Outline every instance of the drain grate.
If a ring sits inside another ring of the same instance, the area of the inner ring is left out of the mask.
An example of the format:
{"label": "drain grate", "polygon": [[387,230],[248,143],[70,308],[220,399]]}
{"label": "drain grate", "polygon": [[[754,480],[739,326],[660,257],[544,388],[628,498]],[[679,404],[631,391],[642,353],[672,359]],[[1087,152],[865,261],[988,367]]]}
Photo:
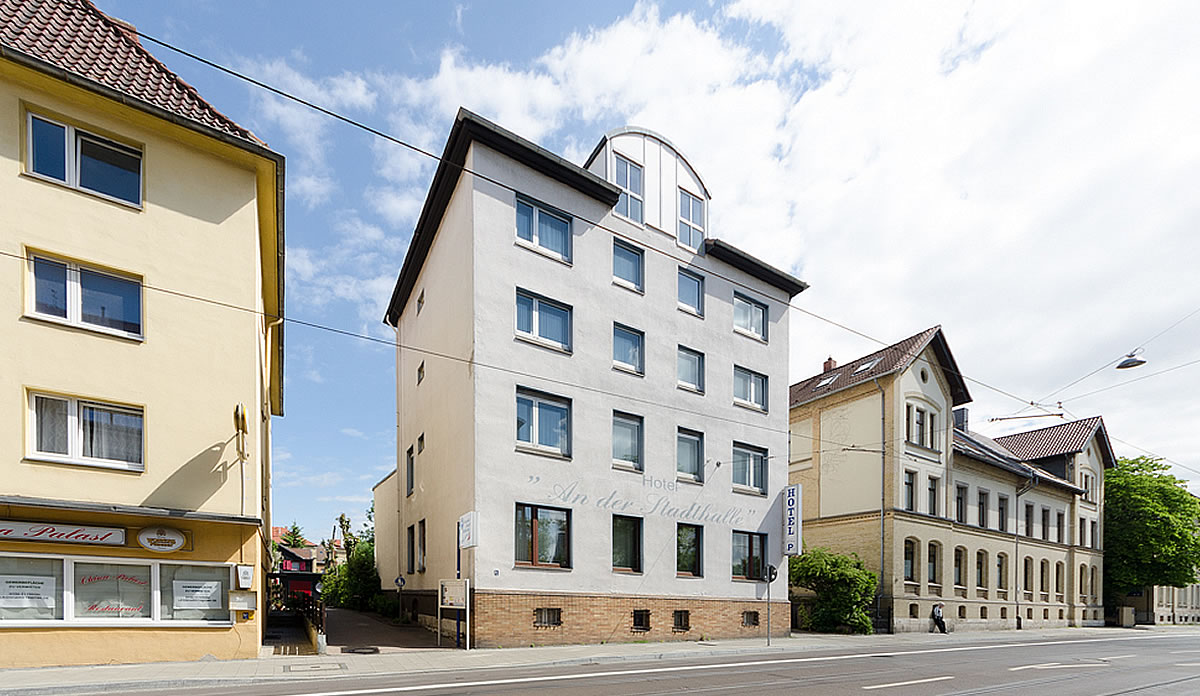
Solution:
{"label": "drain grate", "polygon": [[364,646],[362,647],[342,647],[341,651],[342,653],[361,654],[379,654],[380,651],[378,647],[372,646]]}
{"label": "drain grate", "polygon": [[301,672],[339,671],[348,669],[345,663],[313,663],[311,664],[306,664],[288,665],[284,666],[284,671],[294,673]]}

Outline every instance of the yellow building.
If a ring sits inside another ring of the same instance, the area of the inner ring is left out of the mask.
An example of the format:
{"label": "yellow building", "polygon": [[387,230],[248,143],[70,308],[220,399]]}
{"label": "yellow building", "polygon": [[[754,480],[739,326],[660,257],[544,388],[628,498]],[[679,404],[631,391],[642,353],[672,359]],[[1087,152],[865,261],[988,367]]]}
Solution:
{"label": "yellow building", "polygon": [[89,2],[0,2],[0,273],[0,564],[0,667],[257,656],[265,611],[263,591],[269,544],[270,418],[282,414],[283,158],[206,102],[143,47],[128,26],[104,15]]}
{"label": "yellow building", "polygon": [[986,630],[1103,624],[1101,542],[1103,471],[1115,461],[1102,420],[1097,417],[991,439],[968,430],[966,408],[970,396],[940,327],[933,327],[891,346],[841,365],[828,360],[822,372],[791,386],[789,482],[802,484],[804,546],[860,555],[869,570],[882,574],[875,612],[881,631],[930,631],[933,605],[941,601],[950,630]]}

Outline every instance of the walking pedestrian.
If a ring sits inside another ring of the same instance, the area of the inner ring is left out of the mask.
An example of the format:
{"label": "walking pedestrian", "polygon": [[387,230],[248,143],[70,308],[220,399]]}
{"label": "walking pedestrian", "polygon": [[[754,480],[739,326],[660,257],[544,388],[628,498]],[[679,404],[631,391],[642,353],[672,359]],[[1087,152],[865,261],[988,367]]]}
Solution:
{"label": "walking pedestrian", "polygon": [[943,615],[944,602],[936,602],[933,607],[932,614],[933,622],[942,635],[947,633],[946,627]]}

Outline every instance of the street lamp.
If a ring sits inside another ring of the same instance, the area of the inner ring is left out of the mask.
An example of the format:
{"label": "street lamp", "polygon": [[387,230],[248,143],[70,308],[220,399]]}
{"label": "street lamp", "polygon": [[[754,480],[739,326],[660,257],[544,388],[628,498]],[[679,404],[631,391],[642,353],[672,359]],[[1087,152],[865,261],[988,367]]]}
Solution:
{"label": "street lamp", "polygon": [[1116,365],[1116,369],[1127,369],[1141,366],[1148,361],[1139,357],[1143,349],[1139,348],[1129,353]]}

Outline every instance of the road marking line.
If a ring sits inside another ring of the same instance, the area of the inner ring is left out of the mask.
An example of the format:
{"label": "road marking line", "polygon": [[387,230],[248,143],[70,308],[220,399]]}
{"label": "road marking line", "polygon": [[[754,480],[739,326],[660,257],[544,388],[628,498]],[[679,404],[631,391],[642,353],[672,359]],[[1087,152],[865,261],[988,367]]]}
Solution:
{"label": "road marking line", "polygon": [[1135,654],[1125,654],[1127,655],[1122,655],[1107,657],[1097,658],[1103,660],[1114,660],[1131,658],[1138,656]]}
{"label": "road marking line", "polygon": [[296,691],[288,696],[366,696],[376,694],[405,693],[485,686],[496,686],[554,681],[570,681],[593,678],[717,670],[721,669],[866,659],[885,657],[903,657],[911,655],[947,653],[1015,648],[1112,642],[1136,640],[1194,638],[1197,633],[1185,633],[1104,638],[1059,640],[1019,643],[1005,643],[990,645],[935,648],[919,650],[876,652],[810,657],[766,659],[731,663],[722,663],[607,671],[488,680],[473,682],[460,681],[418,685],[331,691]]}
{"label": "road marking line", "polygon": [[1068,669],[1079,668],[1102,667],[1108,667],[1108,664],[1082,663],[1075,663],[1071,664],[1059,664],[1040,667],[1036,669]]}
{"label": "road marking line", "polygon": [[1058,665],[1062,663],[1041,663],[1039,664],[1028,665],[1010,668],[1008,671],[1020,671],[1028,669],[1039,669],[1043,668]]}
{"label": "road marking line", "polygon": [[1178,663],[1174,666],[1181,667],[1200,667],[1200,663]]}
{"label": "road marking line", "polygon": [[954,679],[954,676],[943,676],[931,678],[894,683],[866,686],[861,687],[865,690],[870,690],[895,687],[912,685]]}
{"label": "road marking line", "polygon": [[1171,654],[1175,654],[1196,653],[1200,653],[1200,650],[1177,650],[1175,651],[1171,651]]}

